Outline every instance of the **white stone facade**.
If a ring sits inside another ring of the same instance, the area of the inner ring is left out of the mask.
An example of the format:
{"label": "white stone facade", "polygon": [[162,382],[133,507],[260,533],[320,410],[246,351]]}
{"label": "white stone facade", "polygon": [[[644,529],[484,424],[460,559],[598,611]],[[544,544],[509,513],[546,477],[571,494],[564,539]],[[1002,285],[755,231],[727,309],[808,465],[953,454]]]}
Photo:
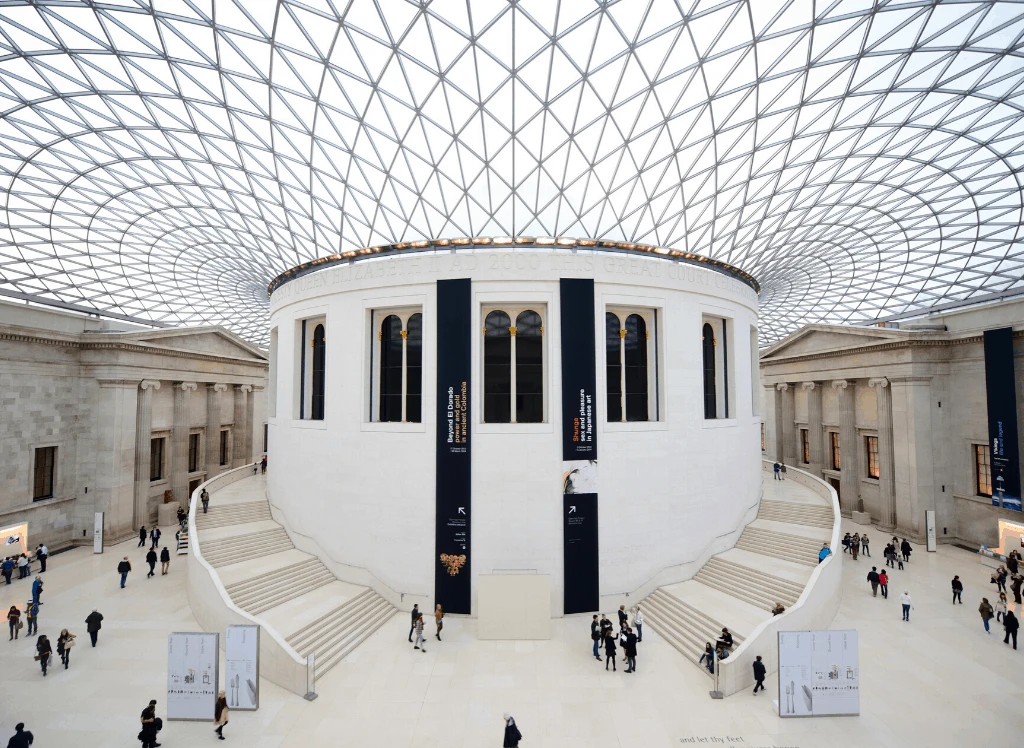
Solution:
{"label": "white stone facade", "polygon": [[[974,447],[989,443],[983,330],[1012,326],[1018,434],[1024,437],[1024,301],[1004,301],[900,323],[900,329],[810,325],[766,350],[760,359],[766,409],[764,442],[766,454],[819,475],[838,489],[843,512],[868,511],[874,523],[920,541],[926,536],[925,510],[935,510],[937,541],[998,544],[998,518],[1022,520],[1022,513],[993,506],[991,498],[979,494]],[[868,476],[866,437],[878,437],[878,478]],[[831,433],[840,434],[840,470],[832,468]],[[809,460],[804,462],[802,430],[807,430]],[[1021,462],[1024,466],[1024,444],[1021,440]]]}
{"label": "white stone facade", "polygon": [[[265,398],[260,393],[265,389],[267,362],[262,352],[219,327],[155,330],[0,301],[0,518],[0,527],[27,521],[30,544],[47,543],[52,549],[73,543],[92,543],[95,511],[105,511],[105,540],[112,542],[156,521],[158,505],[169,496],[184,503],[189,486],[221,471],[219,451],[209,451],[207,433],[213,433],[218,447],[221,429],[229,433],[230,468],[262,457]],[[56,447],[51,496],[36,499],[35,462],[41,448]],[[158,480],[150,480],[150,447],[152,438],[164,438],[164,459]],[[199,434],[201,449],[192,471],[188,462],[188,435]],[[245,392],[243,419],[236,418],[230,388],[236,385]],[[175,420],[174,396],[187,384],[190,398]],[[174,449],[174,437],[184,440],[184,451]]]}
{"label": "white stone facade", "polygon": [[[760,493],[759,387],[751,385],[751,333],[756,335],[757,299],[752,288],[712,270],[658,259],[639,259],[610,254],[545,251],[482,250],[355,262],[305,275],[275,290],[271,300],[270,440],[272,459],[267,482],[272,504],[292,534],[313,537],[341,574],[398,600],[398,593],[433,598],[435,508],[437,279],[472,278],[472,527],[472,575],[523,569],[551,575],[552,613],[563,611],[561,327],[559,316],[559,278],[592,278],[595,282],[600,580],[601,596],[632,592],[661,572],[696,559],[715,538],[735,530]],[[541,423],[483,423],[481,332],[488,309],[536,310],[543,316],[544,416]],[[649,331],[657,379],[650,396],[657,399],[657,417],[647,421],[606,422],[605,311],[631,309],[652,310],[656,328]],[[375,322],[388,310],[421,310],[423,327],[422,422],[378,422],[373,416],[378,339]],[[728,320],[729,418],[704,420],[701,325],[705,317]],[[326,398],[324,420],[298,419],[301,363],[299,354],[302,319],[326,326]]]}

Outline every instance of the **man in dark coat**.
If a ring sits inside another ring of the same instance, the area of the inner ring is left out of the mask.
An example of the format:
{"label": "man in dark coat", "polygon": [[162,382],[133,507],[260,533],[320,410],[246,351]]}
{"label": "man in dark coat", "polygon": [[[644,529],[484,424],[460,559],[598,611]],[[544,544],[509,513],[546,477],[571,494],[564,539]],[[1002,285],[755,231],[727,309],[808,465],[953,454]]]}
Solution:
{"label": "man in dark coat", "polygon": [[415,627],[416,622],[419,616],[418,604],[414,604],[414,606],[411,612],[411,626],[409,634],[409,642],[412,643],[412,634]]}
{"label": "man in dark coat", "polygon": [[24,723],[19,723],[15,726],[16,734],[10,738],[7,748],[29,748],[33,742],[34,738],[32,733],[24,730]]}
{"label": "man in dark coat", "polygon": [[593,653],[596,659],[600,660],[601,658],[598,652],[600,637],[598,615],[595,614],[591,623],[591,635],[593,643]]}
{"label": "man in dark coat", "polygon": [[503,716],[505,725],[503,744],[503,748],[517,748],[522,737],[517,727],[514,719],[506,712]]}
{"label": "man in dark coat", "polygon": [[1016,604],[1022,604],[1021,592],[1022,582],[1024,582],[1024,577],[1018,574],[1013,574],[1011,578],[1010,588],[1014,596],[1014,600]]}
{"label": "man in dark coat", "polygon": [[147,532],[145,526],[141,526],[139,532],[139,542],[137,547],[144,547],[147,539]]}
{"label": "man in dark coat", "polygon": [[156,712],[156,700],[151,700],[149,704],[143,711],[141,715],[142,728],[139,737],[142,743],[142,748],[155,748],[161,744],[156,742],[158,727]]}
{"label": "man in dark coat", "polygon": [[954,605],[958,602],[962,604],[961,594],[962,596],[963,586],[958,575],[955,575],[951,583],[953,599]]}
{"label": "man in dark coat", "polygon": [[1011,636],[1013,643],[1013,649],[1017,650],[1017,634],[1019,627],[1019,622],[1012,610],[1008,610],[1003,617],[1004,628],[1006,635],[1004,638],[1004,643],[1009,643]]}
{"label": "man in dark coat", "polygon": [[867,575],[867,580],[871,584],[872,592],[873,596],[877,596],[877,592],[879,584],[879,575],[877,571],[876,567],[872,567],[872,569]]}
{"label": "man in dark coat", "polygon": [[90,636],[92,647],[95,647],[98,639],[98,633],[101,628],[101,623],[104,617],[94,609],[85,620],[87,627],[87,631]]}
{"label": "man in dark coat", "polygon": [[131,570],[131,566],[128,557],[124,557],[122,561],[118,565],[117,570],[120,575],[120,586],[123,590],[125,586],[128,574]]}
{"label": "man in dark coat", "polygon": [[161,530],[158,527],[154,527],[150,533],[150,537],[152,541],[151,548],[155,549],[159,543],[160,538],[162,534]]}
{"label": "man in dark coat", "polygon": [[910,543],[904,538],[901,543],[900,546],[901,553],[905,562],[908,562],[911,554],[912,550]]}
{"label": "man in dark coat", "polygon": [[631,628],[627,627],[626,631],[627,633],[624,648],[626,657],[627,665],[626,673],[632,673],[636,671],[637,638]]}
{"label": "man in dark coat", "polygon": [[762,657],[759,654],[753,664],[753,671],[755,679],[755,686],[753,693],[756,695],[759,689],[763,691],[765,690],[764,681],[766,674],[766,668],[762,661]]}
{"label": "man in dark coat", "polygon": [[155,549],[151,548],[148,552],[146,556],[146,561],[149,565],[150,569],[147,575],[147,579],[155,575],[155,566],[158,560],[158,557]]}

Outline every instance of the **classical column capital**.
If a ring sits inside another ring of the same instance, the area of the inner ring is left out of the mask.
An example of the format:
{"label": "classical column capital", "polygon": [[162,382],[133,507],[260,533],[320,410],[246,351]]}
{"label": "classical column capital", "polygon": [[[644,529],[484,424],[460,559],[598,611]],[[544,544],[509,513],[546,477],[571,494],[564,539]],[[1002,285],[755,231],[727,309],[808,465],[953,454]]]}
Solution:
{"label": "classical column capital", "polygon": [[842,379],[838,380],[833,380],[831,383],[832,388],[837,389],[845,389],[851,384],[847,380]]}
{"label": "classical column capital", "polygon": [[777,390],[781,392],[785,392],[789,388],[789,384],[787,383],[777,383],[775,386]]}
{"label": "classical column capital", "polygon": [[868,380],[868,386],[874,388],[874,387],[883,388],[887,387],[889,384],[889,380],[883,376],[879,378],[872,378]]}
{"label": "classical column capital", "polygon": [[800,384],[800,388],[810,391],[820,387],[819,383],[812,381],[805,381]]}
{"label": "classical column capital", "polygon": [[251,387],[251,391],[254,392],[258,392],[262,391],[266,389],[266,387],[262,385],[252,385]]}
{"label": "classical column capital", "polygon": [[175,389],[179,389],[185,392],[189,392],[197,390],[198,386],[196,382],[181,382],[174,385]]}
{"label": "classical column capital", "polygon": [[160,389],[160,381],[156,380],[143,380],[139,385],[140,390],[146,390],[151,389],[156,390]]}
{"label": "classical column capital", "polygon": [[237,384],[239,385],[234,385],[234,389],[239,392],[247,393],[252,391],[252,385],[244,384]]}
{"label": "classical column capital", "polygon": [[223,392],[227,390],[227,384],[221,383],[207,383],[207,390],[211,392]]}

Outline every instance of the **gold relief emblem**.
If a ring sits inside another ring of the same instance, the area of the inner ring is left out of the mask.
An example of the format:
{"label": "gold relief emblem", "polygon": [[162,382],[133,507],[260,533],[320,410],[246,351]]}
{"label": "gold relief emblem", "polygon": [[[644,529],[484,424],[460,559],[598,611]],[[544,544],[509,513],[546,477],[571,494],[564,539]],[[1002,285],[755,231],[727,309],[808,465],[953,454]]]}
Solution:
{"label": "gold relief emblem", "polygon": [[464,565],[467,559],[466,555],[451,555],[442,553],[440,555],[440,559],[442,563],[446,568],[450,576],[456,576]]}

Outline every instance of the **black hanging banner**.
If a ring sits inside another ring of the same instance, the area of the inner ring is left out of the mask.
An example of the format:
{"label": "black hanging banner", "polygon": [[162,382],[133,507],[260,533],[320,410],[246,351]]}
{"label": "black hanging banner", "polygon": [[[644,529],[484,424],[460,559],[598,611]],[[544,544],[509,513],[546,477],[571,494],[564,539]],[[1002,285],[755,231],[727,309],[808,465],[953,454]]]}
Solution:
{"label": "black hanging banner", "polygon": [[596,384],[594,298],[594,283],[592,279],[570,279],[562,278],[560,282],[562,399],[563,461],[597,461],[596,420]]}
{"label": "black hanging banner", "polygon": [[435,559],[435,603],[440,603],[446,612],[470,615],[471,599],[471,456],[470,441],[471,313],[471,279],[438,280],[437,289],[437,405]]}
{"label": "black hanging banner", "polygon": [[564,614],[583,613],[597,611],[599,607],[598,499],[597,493],[563,494]]}
{"label": "black hanging banner", "polygon": [[984,331],[984,346],[989,436],[992,495],[993,505],[1018,511],[1022,509],[1019,463],[1013,344],[1013,332],[1011,327]]}

